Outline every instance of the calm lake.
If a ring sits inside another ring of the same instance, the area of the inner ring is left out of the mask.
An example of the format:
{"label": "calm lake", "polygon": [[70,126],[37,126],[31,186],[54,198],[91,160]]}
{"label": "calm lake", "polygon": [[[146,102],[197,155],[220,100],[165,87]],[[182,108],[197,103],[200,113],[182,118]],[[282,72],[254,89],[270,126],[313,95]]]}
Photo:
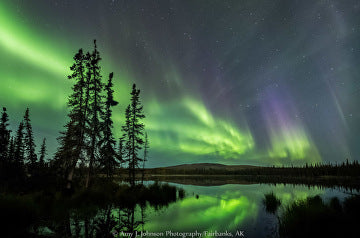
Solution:
{"label": "calm lake", "polygon": [[266,184],[238,184],[226,183],[222,181],[193,177],[183,181],[187,184],[146,181],[145,186],[139,185],[131,188],[127,183],[119,181],[115,183],[103,183],[99,186],[86,190],[81,190],[71,195],[63,195],[58,192],[53,193],[46,191],[20,195],[2,194],[0,198],[1,237],[83,237],[87,238],[140,237],[223,237],[330,237],[358,237],[357,223],[360,218],[360,198],[357,191],[341,188],[331,188],[302,185]]}
{"label": "calm lake", "polygon": [[[204,237],[210,237],[219,236],[224,237],[228,236],[249,237],[278,237],[278,222],[277,215],[280,215],[288,205],[299,199],[305,199],[310,196],[319,195],[326,202],[332,198],[337,196],[341,202],[349,195],[349,191],[342,189],[322,188],[297,185],[277,185],[255,184],[246,185],[236,184],[231,184],[216,186],[199,186],[170,183],[170,185],[183,188],[186,194],[185,198],[178,200],[163,207],[158,208],[148,205],[142,207],[138,205],[130,212],[126,212],[128,221],[132,224],[138,235],[157,235],[162,235],[166,237],[180,237],[186,233],[195,233],[187,236],[199,237],[199,232]],[[263,204],[264,194],[272,192],[281,200],[281,204],[278,210],[275,214],[271,214],[266,211]],[[126,235],[123,231],[130,230],[125,226],[120,225],[113,228],[113,234]],[[116,209],[111,210],[116,221],[120,214],[124,214],[121,209]],[[127,220],[123,218],[119,220]]]}

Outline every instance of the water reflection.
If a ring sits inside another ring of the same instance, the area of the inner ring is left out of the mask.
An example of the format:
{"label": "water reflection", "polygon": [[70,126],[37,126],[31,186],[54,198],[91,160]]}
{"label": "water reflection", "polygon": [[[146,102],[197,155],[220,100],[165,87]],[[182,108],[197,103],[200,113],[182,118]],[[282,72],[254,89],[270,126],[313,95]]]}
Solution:
{"label": "water reflection", "polygon": [[275,214],[276,213],[278,209],[281,204],[281,200],[272,192],[264,195],[264,198],[263,202],[266,212],[273,214]]}
{"label": "water reflection", "polygon": [[[7,203],[8,209],[8,214],[4,206],[2,211],[9,215],[8,222],[1,225],[12,227],[4,237],[13,237],[17,236],[30,237],[101,237],[134,237],[143,233],[163,233],[165,237],[168,232],[200,232],[204,238],[212,233],[221,233],[230,232],[235,235],[239,231],[243,232],[245,237],[273,237],[278,236],[278,219],[288,212],[287,208],[296,201],[319,195],[324,204],[330,204],[334,208],[343,209],[342,203],[349,195],[341,190],[302,186],[268,185],[255,184],[247,185],[232,184],[219,186],[200,186],[175,184],[165,185],[155,183],[149,185],[147,189],[140,192],[122,191],[123,195],[109,202],[103,202],[95,204],[86,202],[85,195],[75,199],[70,205],[63,201],[54,202],[47,204],[42,199],[41,206],[37,206],[33,201],[28,203],[24,200],[16,201],[13,197],[11,203]],[[264,205],[264,194],[273,194],[282,204],[274,209],[268,209],[269,213]],[[27,223],[20,228],[22,220],[14,214],[28,214]],[[16,228],[12,223],[18,222]],[[12,213],[15,219],[10,218]],[[336,201],[333,197],[339,197]],[[178,189],[184,189],[186,196],[183,191]],[[13,203],[13,207],[8,205]]]}
{"label": "water reflection", "polygon": [[[138,231],[140,226],[144,224],[144,219],[143,215],[138,221],[135,215],[135,211],[136,207],[132,205],[132,207],[125,208],[123,209],[119,208],[117,212],[118,214],[118,218],[117,216],[118,223],[113,228],[111,234],[113,234],[113,236],[117,236],[121,237],[122,235],[120,234],[124,233],[131,234],[130,237],[135,237],[136,232]],[[141,207],[141,214],[143,214],[143,207]]]}
{"label": "water reflection", "polygon": [[[239,230],[243,230],[246,237],[265,237],[274,236],[278,221],[276,216],[267,213],[263,203],[264,194],[272,192],[281,200],[282,208],[299,199],[303,199],[309,196],[320,195],[325,198],[332,196],[339,196],[341,199],[347,195],[338,190],[328,189],[323,189],[315,187],[299,186],[287,186],[283,185],[273,186],[256,184],[258,185],[234,185],[212,186],[208,187],[188,185],[177,185],[184,188],[189,196],[182,200],[172,204],[162,213],[149,212],[148,216],[148,220],[145,224],[145,230],[152,231],[166,231],[170,229],[173,231],[189,232],[198,231],[202,232],[207,231],[229,231],[234,234]],[[198,200],[195,195],[199,195]]]}
{"label": "water reflection", "polygon": [[[255,201],[250,201],[246,196],[234,194],[234,197],[229,198],[225,195],[224,197],[219,197],[207,195],[200,195],[198,200],[195,196],[185,198],[185,199],[169,206],[167,210],[159,215],[156,213],[151,213],[151,218],[145,225],[145,229],[151,231],[165,231],[171,229],[172,231],[187,232],[198,230],[198,231],[223,230],[235,229],[246,222],[253,222],[256,218],[258,207]],[[168,227],[170,223],[172,227]]]}

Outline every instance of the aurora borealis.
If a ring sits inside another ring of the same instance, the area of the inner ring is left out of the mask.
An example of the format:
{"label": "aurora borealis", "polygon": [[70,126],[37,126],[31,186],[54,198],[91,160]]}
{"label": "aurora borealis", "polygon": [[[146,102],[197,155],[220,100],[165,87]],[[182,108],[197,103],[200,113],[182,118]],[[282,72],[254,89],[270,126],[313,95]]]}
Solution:
{"label": "aurora borealis", "polygon": [[84,0],[76,1],[36,0],[32,1],[16,0],[5,0],[0,2],[0,105],[8,108],[12,130],[15,130],[25,111],[29,106],[38,150],[43,137],[47,138],[50,157],[57,147],[56,139],[66,122],[66,102],[71,90],[71,81],[66,78],[73,56],[78,49],[91,50],[93,38],[97,40],[102,59],[101,64],[104,78],[114,71],[115,97],[121,104],[114,111],[114,133],[119,138],[125,108],[129,102],[131,85],[134,81],[141,90],[141,97],[146,115],[145,128],[149,135],[151,149],[148,167],[154,167],[189,163],[212,162],[228,164],[276,165],[303,164],[307,162],[341,162],[347,159],[358,160],[360,152],[359,140],[360,128],[360,1],[249,1],[182,1],[178,0],[160,1]]}

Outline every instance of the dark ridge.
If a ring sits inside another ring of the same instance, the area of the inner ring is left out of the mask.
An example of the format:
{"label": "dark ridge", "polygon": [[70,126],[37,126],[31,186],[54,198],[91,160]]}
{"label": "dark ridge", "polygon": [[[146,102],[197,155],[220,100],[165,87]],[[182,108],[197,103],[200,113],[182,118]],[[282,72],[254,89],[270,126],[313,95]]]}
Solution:
{"label": "dark ridge", "polygon": [[192,164],[184,164],[172,166],[155,168],[153,169],[225,169],[230,170],[241,169],[256,168],[260,166],[242,165],[227,165],[216,163],[194,163]]}

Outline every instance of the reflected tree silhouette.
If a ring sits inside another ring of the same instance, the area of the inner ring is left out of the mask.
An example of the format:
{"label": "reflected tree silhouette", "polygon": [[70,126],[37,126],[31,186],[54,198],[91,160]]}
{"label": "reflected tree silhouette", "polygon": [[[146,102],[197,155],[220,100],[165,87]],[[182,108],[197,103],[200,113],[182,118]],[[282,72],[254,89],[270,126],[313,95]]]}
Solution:
{"label": "reflected tree silhouette", "polygon": [[102,214],[95,220],[94,224],[95,228],[96,238],[111,238],[113,237],[113,233],[112,232],[117,223],[116,220],[116,218],[112,215],[113,207],[114,206],[110,205],[105,209],[101,212],[104,214]]}
{"label": "reflected tree silhouette", "polygon": [[265,207],[267,213],[275,214],[276,213],[278,209],[281,204],[281,200],[276,197],[276,195],[272,192],[269,193],[264,195],[263,203]]}

